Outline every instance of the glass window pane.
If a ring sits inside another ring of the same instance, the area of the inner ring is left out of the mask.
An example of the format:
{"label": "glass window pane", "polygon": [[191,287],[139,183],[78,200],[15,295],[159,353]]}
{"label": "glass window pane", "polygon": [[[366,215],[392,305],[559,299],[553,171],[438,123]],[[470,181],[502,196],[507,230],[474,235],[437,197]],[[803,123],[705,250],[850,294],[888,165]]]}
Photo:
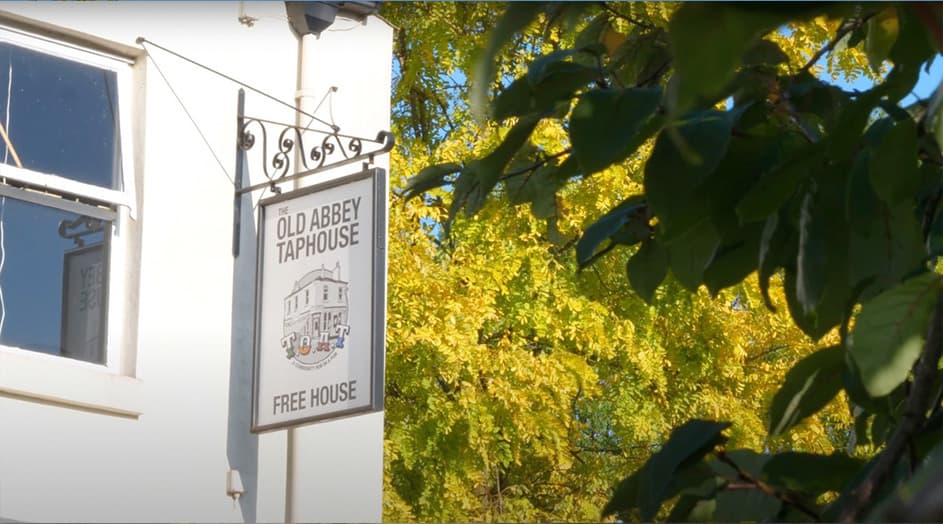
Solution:
{"label": "glass window pane", "polygon": [[[79,63],[6,43],[0,41],[0,123],[7,129],[14,148],[25,168],[56,175],[106,188],[119,189],[120,147],[116,131],[118,104],[115,72]],[[0,140],[0,161],[11,165],[15,163],[4,141]]]}
{"label": "glass window pane", "polygon": [[[110,223],[51,208],[0,196],[2,267],[0,271],[0,290],[2,294],[0,344],[64,356],[101,364],[105,363],[108,240]],[[76,238],[71,238],[78,233],[88,233]]]}

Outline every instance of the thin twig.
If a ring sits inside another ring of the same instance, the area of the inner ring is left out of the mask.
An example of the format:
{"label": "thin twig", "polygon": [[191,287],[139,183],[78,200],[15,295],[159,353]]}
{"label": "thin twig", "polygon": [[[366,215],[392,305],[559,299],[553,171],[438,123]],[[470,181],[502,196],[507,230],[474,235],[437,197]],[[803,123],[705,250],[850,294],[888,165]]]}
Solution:
{"label": "thin twig", "polygon": [[823,56],[827,53],[832,51],[843,38],[850,33],[859,28],[869,19],[877,13],[870,13],[838,29],[835,36],[823,47],[813,55],[810,59],[799,71],[806,71],[810,68]]}
{"label": "thin twig", "polygon": [[[779,490],[760,480],[755,478],[748,472],[743,469],[721,450],[714,453],[718,459],[733,468],[737,473],[741,480],[751,484],[757,489],[795,508],[816,520],[820,518],[817,512],[808,507],[793,494]],[[744,489],[741,485],[735,484],[740,489]]]}
{"label": "thin twig", "polygon": [[938,373],[937,365],[943,351],[943,294],[937,293],[937,298],[931,319],[926,342],[919,358],[913,368],[913,386],[907,400],[903,416],[890,440],[867,475],[849,495],[850,501],[843,510],[839,520],[844,523],[857,521],[870,500],[873,493],[881,487],[906,449],[911,438],[924,426],[933,383]]}
{"label": "thin twig", "polygon": [[631,16],[620,13],[610,6],[605,2],[601,2],[600,4],[603,9],[612,15],[642,28],[653,30],[657,28],[654,25],[640,20]]}
{"label": "thin twig", "polygon": [[524,174],[537,169],[550,161],[550,160],[555,159],[572,152],[571,147],[554,154],[549,155],[532,165],[518,170],[507,173],[501,177],[501,180],[506,180],[510,178]]}

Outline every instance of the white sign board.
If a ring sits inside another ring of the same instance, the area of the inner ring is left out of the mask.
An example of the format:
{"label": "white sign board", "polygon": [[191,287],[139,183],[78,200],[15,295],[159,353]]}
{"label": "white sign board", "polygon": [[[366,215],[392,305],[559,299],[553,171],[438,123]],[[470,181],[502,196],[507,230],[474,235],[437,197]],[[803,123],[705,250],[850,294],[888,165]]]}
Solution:
{"label": "white sign board", "polygon": [[386,219],[385,171],[372,169],[357,174],[267,199],[261,203],[259,234],[254,394],[253,399],[253,431],[260,432],[303,423],[382,409],[385,317]]}
{"label": "white sign board", "polygon": [[61,338],[62,356],[98,363],[104,363],[104,338],[105,290],[104,282],[105,266],[104,255],[106,251],[102,242],[65,252],[63,263],[63,294]]}

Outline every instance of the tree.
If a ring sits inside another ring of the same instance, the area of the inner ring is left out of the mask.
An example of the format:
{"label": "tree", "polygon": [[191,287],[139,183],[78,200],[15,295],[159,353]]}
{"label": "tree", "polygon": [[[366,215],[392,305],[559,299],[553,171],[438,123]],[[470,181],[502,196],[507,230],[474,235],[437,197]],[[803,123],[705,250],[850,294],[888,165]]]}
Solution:
{"label": "tree", "polygon": [[[484,203],[475,218],[450,221],[444,204],[455,189],[430,190],[422,200],[396,201],[391,218],[390,332],[388,360],[386,518],[392,520],[593,520],[609,496],[611,486],[664,442],[671,430],[692,415],[739,420],[731,440],[744,447],[820,451],[845,446],[851,421],[847,409],[837,401],[787,435],[768,439],[762,414],[789,367],[816,347],[788,322],[788,313],[764,311],[760,289],[748,281],[712,296],[704,291],[689,297],[671,275],[651,307],[632,292],[625,281],[608,277],[625,266],[632,252],[614,251],[578,275],[572,249],[583,229],[624,197],[641,191],[643,158],[639,156],[585,179],[577,191],[565,186],[548,198],[541,176],[513,176],[523,183]],[[485,43],[498,9],[488,4],[394,4],[384,6],[384,14],[398,26],[395,130],[405,145],[394,154],[394,174],[418,171],[418,166],[451,161],[492,150],[506,138],[515,121],[478,128],[471,120],[464,90],[475,59],[471,51]],[[507,80],[520,74],[526,60],[573,44],[551,32],[549,44],[543,40],[543,27],[535,26],[517,37],[497,68]],[[567,128],[547,119],[532,132],[530,144],[549,152],[567,138]],[[632,16],[663,25],[669,12],[654,4],[632,7]],[[530,203],[538,218],[525,206],[509,208],[504,201]],[[783,303],[782,290],[772,289],[772,300]],[[443,85],[453,94],[436,99]],[[796,32],[815,33],[803,25]]]}
{"label": "tree", "polygon": [[[943,379],[938,370],[943,338],[942,278],[933,270],[943,241],[942,87],[932,98],[904,107],[898,102],[914,88],[921,66],[943,47],[943,9],[937,4],[682,4],[525,4],[512,4],[493,27],[472,80],[471,110],[484,115],[490,85],[500,85],[490,105],[490,117],[509,126],[486,155],[476,151],[470,135],[459,141],[473,160],[428,166],[411,179],[405,196],[451,200],[444,226],[463,227],[459,215],[518,220],[514,227],[532,226],[535,219],[494,210],[500,199],[531,204],[535,217],[548,219],[546,239],[563,238],[575,227],[584,229],[575,246],[577,266],[606,273],[626,260],[628,280],[637,295],[657,308],[681,300],[674,291],[680,286],[692,292],[687,311],[696,314],[710,308],[707,295],[763,302],[770,311],[783,308],[818,350],[804,354],[795,343],[784,351],[799,359],[778,383],[769,409],[767,450],[730,449],[749,431],[751,416],[695,418],[680,424],[665,439],[652,435],[658,450],[618,485],[603,512],[629,518],[746,520],[783,519],[941,518],[943,511],[927,493],[942,481],[940,468]],[[855,417],[854,428],[832,424],[834,443],[849,438],[848,451],[811,452],[779,440],[833,409],[841,396]],[[874,88],[851,93],[822,81],[813,72],[823,57],[831,71],[875,76]],[[510,41],[536,55],[519,74],[496,57]],[[685,349],[688,339],[710,331],[676,328],[665,341],[665,355]],[[612,396],[633,391],[633,378],[624,369],[602,379]],[[620,317],[631,292],[610,283],[612,298],[600,302]],[[612,415],[599,404],[574,415],[589,426]],[[830,38],[817,52],[802,54],[801,45],[822,34]],[[610,209],[586,228],[579,219],[593,215],[600,200]],[[695,374],[677,376],[675,391],[695,387]],[[621,184],[598,183],[616,171],[624,176]],[[583,314],[558,315],[559,322],[582,321]],[[635,166],[640,166],[642,184],[631,187]],[[526,39],[536,25],[546,40]],[[757,338],[746,337],[740,347],[755,348]],[[757,295],[748,293],[755,273]],[[870,445],[878,453],[865,460]],[[555,272],[571,270],[561,262]]]}

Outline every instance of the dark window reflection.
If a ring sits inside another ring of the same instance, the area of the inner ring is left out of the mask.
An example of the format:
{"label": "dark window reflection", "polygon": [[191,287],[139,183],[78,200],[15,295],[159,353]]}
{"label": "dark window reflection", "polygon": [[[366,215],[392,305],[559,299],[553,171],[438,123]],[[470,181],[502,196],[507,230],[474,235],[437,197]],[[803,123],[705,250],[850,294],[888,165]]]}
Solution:
{"label": "dark window reflection", "polygon": [[[82,217],[73,213],[7,198],[0,197],[0,212],[3,228],[3,265],[0,278],[5,316],[0,333],[0,344],[49,353],[97,363],[105,363],[107,292],[109,223]],[[81,232],[92,232],[77,239],[63,238]]]}
{"label": "dark window reflection", "polygon": [[[117,96],[115,72],[71,61],[6,43],[0,42],[0,124],[7,125],[7,112],[9,108],[9,133],[13,146],[25,168],[66,177],[78,181],[108,188],[119,189],[120,151],[117,134]],[[0,160],[13,165],[5,143],[0,139]]]}

